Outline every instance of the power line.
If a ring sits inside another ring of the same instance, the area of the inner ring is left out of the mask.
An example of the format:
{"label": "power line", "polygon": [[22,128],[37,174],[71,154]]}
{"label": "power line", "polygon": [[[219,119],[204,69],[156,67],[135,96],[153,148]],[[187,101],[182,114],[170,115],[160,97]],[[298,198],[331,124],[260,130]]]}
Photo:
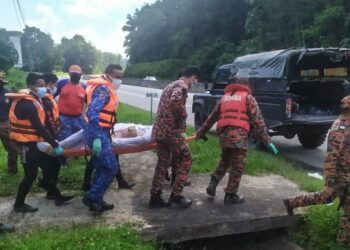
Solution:
{"label": "power line", "polygon": [[23,26],[22,25],[19,15],[16,4],[15,0],[12,1],[16,14],[17,18],[17,19],[19,26]]}
{"label": "power line", "polygon": [[24,12],[21,5],[20,0],[16,0],[20,14],[23,22],[24,26],[26,26],[26,19],[24,13]]}

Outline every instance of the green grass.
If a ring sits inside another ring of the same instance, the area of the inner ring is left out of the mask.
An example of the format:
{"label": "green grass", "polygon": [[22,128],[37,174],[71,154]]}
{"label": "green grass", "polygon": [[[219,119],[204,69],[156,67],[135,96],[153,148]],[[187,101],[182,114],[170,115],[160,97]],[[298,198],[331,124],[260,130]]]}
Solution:
{"label": "green grass", "polygon": [[292,240],[306,249],[319,250],[344,250],[349,248],[344,248],[340,246],[336,243],[336,238],[341,212],[338,212],[337,209],[339,203],[337,199],[334,204],[330,206],[322,205],[309,207],[302,217],[298,223],[297,229],[290,233],[291,238]]}
{"label": "green grass", "polygon": [[75,226],[75,227],[68,229],[53,228],[21,234],[13,234],[1,237],[0,238],[0,249],[19,250],[49,250],[53,249],[72,250],[104,249],[129,250],[150,250],[156,248],[151,242],[145,242],[141,241],[136,231],[130,227],[126,226],[115,228],[107,228],[87,226]]}

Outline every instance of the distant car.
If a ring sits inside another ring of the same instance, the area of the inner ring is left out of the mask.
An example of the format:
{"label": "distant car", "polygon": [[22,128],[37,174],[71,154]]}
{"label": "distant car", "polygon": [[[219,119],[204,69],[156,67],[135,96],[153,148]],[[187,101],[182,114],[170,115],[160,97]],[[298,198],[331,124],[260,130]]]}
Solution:
{"label": "distant car", "polygon": [[85,84],[86,84],[87,81],[93,79],[100,77],[100,75],[96,74],[94,75],[82,75],[81,79],[80,81]]}
{"label": "distant car", "polygon": [[143,80],[153,81],[157,81],[157,78],[153,76],[145,76],[147,77],[143,78]]}

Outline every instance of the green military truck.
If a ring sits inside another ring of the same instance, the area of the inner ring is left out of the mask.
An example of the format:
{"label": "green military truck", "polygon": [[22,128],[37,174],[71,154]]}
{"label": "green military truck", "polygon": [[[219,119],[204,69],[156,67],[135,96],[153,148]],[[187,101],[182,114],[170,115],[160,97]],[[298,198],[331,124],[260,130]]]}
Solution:
{"label": "green military truck", "polygon": [[212,88],[205,93],[194,95],[192,109],[195,116],[195,128],[199,128],[211,112],[217,102],[223,95],[224,89],[227,85],[228,78],[232,75],[248,78],[251,84],[251,88],[254,96],[258,102],[271,136],[281,135],[288,139],[293,139],[296,135],[304,148],[317,148],[325,141],[329,128],[340,112],[340,102],[343,97],[350,94],[350,48],[314,48],[312,49],[292,49],[280,50],[248,55],[236,58],[233,63],[219,67],[215,73]]}

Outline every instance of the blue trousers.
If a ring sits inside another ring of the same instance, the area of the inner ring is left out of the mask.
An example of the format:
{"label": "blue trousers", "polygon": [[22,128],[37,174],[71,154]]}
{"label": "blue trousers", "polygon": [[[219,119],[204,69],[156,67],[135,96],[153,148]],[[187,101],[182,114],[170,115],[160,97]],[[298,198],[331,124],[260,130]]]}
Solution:
{"label": "blue trousers", "polygon": [[84,123],[84,118],[81,114],[81,116],[74,117],[66,116],[60,114],[59,119],[60,126],[59,129],[58,140],[61,141],[65,139],[75,133],[83,129],[85,122]]}
{"label": "blue trousers", "polygon": [[[95,169],[91,188],[87,193],[85,197],[96,202],[101,203],[103,202],[103,198],[106,191],[110,184],[114,179],[116,175],[119,171],[119,165],[113,152],[112,147],[109,129],[101,128],[101,133],[100,140],[101,138],[102,149],[99,155],[92,156],[92,163]],[[92,148],[93,140],[95,138],[90,138],[91,133],[88,133],[88,130],[84,130],[84,137],[89,147]]]}

